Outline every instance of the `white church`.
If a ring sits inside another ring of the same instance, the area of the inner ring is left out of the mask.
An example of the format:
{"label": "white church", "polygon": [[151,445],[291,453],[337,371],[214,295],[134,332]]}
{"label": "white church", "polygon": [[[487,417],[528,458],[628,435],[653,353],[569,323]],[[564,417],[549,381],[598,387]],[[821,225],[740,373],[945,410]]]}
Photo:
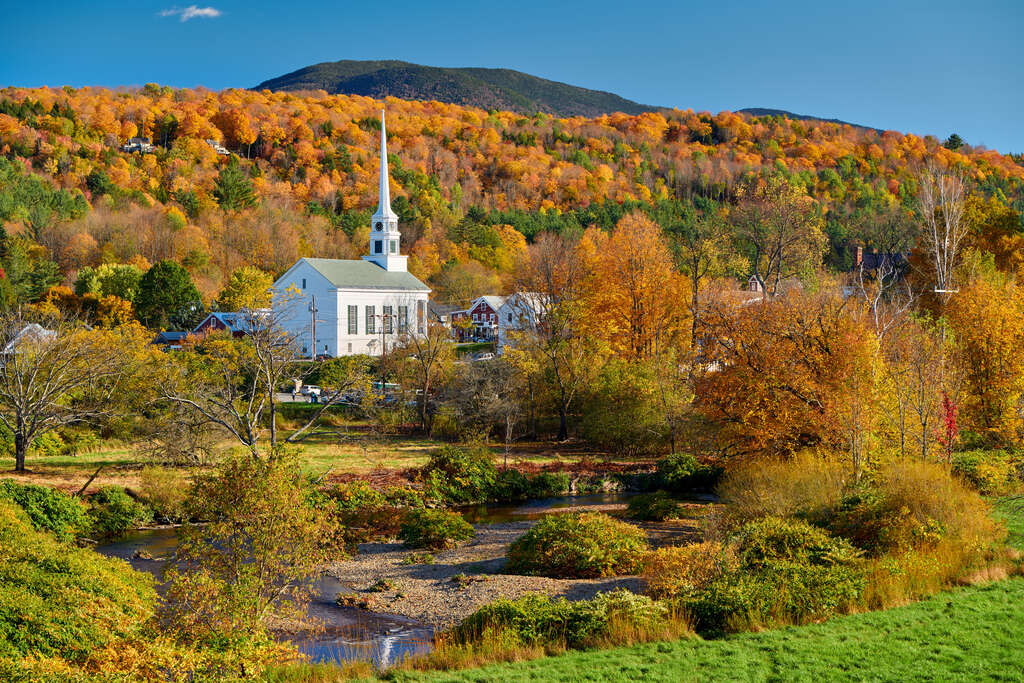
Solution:
{"label": "white church", "polygon": [[407,270],[407,256],[401,254],[398,218],[391,208],[384,114],[382,110],[381,121],[379,205],[372,219],[369,255],[357,260],[301,258],[273,285],[273,308],[281,326],[294,337],[304,357],[334,357],[355,354],[379,355],[404,336],[425,334],[430,289]]}

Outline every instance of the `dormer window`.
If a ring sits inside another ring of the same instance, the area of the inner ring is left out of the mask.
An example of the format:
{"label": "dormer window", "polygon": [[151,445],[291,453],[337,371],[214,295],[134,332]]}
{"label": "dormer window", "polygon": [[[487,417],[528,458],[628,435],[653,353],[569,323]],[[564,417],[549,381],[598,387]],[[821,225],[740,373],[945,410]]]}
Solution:
{"label": "dormer window", "polygon": [[391,240],[390,243],[390,253],[394,254],[398,251],[397,247],[398,245],[398,241],[396,240]]}
{"label": "dormer window", "polygon": [[374,245],[374,254],[383,254],[383,240],[375,240]]}

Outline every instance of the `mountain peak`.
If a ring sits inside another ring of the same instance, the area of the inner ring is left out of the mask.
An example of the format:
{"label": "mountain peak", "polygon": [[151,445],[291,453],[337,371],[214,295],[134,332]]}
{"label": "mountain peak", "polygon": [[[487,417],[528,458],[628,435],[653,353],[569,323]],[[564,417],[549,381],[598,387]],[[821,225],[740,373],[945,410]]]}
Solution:
{"label": "mountain peak", "polygon": [[396,60],[342,60],[311,65],[261,83],[253,89],[259,90],[292,91],[324,90],[331,94],[361,95],[380,99],[389,96],[410,100],[431,100],[490,109],[508,110],[530,115],[540,112],[560,117],[582,116],[592,117],[615,112],[634,114],[660,109],[632,101],[611,93],[583,88],[542,78],[510,69],[433,67]]}

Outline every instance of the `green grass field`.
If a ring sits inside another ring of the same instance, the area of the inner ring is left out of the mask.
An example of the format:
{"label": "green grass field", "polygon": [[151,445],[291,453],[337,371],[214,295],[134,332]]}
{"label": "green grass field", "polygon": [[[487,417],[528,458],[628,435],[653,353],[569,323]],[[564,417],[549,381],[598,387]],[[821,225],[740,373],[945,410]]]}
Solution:
{"label": "green grass field", "polygon": [[926,601],[885,611],[837,618],[823,624],[743,634],[719,640],[688,640],[568,654],[526,662],[498,665],[475,670],[399,676],[400,680],[483,682],[544,681],[851,681],[874,680],[897,681],[1024,681],[1024,579],[1017,578],[981,586],[959,589],[938,595]]}
{"label": "green grass field", "polygon": [[[446,442],[429,437],[403,434],[382,434],[369,432],[365,423],[337,420],[309,434],[296,447],[302,468],[311,474],[320,475],[329,470],[334,474],[350,473],[367,474],[376,470],[403,470],[424,465],[432,451],[443,446]],[[150,464],[133,445],[120,442],[106,442],[94,451],[72,455],[43,456],[30,454],[26,461],[27,473],[17,474],[12,471],[13,457],[0,464],[0,477],[8,477],[25,482],[53,486],[68,491],[77,491],[102,464],[103,470],[91,485],[91,489],[111,484],[129,487],[138,487],[140,469]],[[544,444],[520,443],[512,454],[512,461],[528,461],[535,464],[557,463],[568,467],[579,459],[575,453],[560,454],[557,449]],[[235,442],[224,440],[222,449],[242,448]],[[492,449],[498,457],[504,451],[500,445],[493,445]],[[286,427],[284,434],[290,433]]]}
{"label": "green grass field", "polygon": [[995,503],[995,516],[1007,525],[1008,535],[1007,541],[1009,545],[1024,551],[1024,496],[1001,499]]}

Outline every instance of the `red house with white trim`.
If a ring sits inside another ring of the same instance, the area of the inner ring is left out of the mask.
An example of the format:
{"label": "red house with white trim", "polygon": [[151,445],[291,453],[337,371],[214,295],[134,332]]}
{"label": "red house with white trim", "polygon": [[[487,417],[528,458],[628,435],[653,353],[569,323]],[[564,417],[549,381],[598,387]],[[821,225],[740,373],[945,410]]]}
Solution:
{"label": "red house with white trim", "polygon": [[462,342],[477,340],[492,341],[497,339],[498,319],[498,311],[508,297],[496,295],[487,295],[476,298],[466,310],[453,312],[451,316],[451,324],[457,341]]}

